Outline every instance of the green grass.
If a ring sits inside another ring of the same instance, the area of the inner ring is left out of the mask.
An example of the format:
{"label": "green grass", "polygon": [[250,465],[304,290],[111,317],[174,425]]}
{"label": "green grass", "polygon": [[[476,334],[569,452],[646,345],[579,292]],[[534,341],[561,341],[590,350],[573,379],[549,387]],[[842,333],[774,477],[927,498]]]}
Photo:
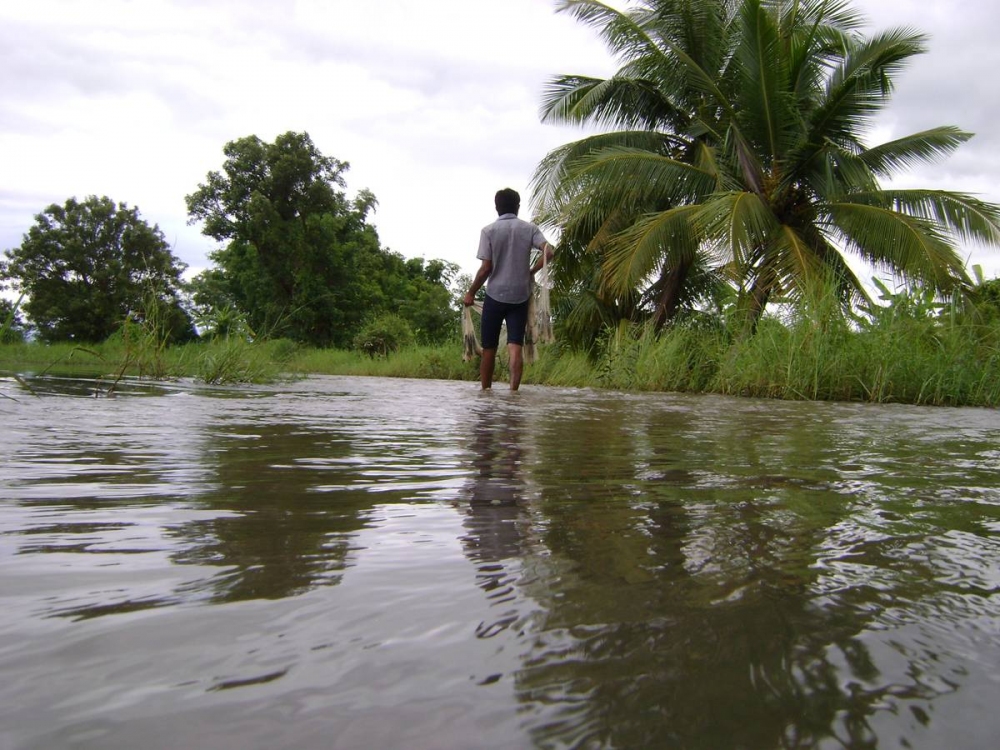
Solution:
{"label": "green grass", "polygon": [[123,377],[144,377],[155,379],[190,377],[209,383],[237,383],[268,382],[280,376],[285,368],[274,342],[253,344],[236,339],[229,339],[170,347],[147,347],[146,343],[115,336],[99,344],[80,345],[69,343],[46,344],[34,343],[19,343],[0,346],[0,370],[14,371],[22,374],[53,375],[69,374],[99,378],[113,384]]}
{"label": "green grass", "polygon": [[457,380],[478,380],[478,363],[462,362],[461,347],[457,342],[453,345],[431,346],[411,346],[384,356],[369,356],[361,352],[330,349],[303,349],[295,353],[287,362],[288,371],[299,374],[332,374],[350,376],[406,377]]}
{"label": "green grass", "polygon": [[[1000,323],[982,325],[938,319],[900,317],[858,331],[840,320],[823,325],[804,320],[787,324],[764,318],[753,337],[732,337],[720,326],[679,325],[658,334],[649,328],[625,325],[607,333],[596,352],[588,354],[554,344],[540,350],[538,360],[525,367],[524,384],[628,390],[709,393],[784,399],[889,402],[937,405],[1000,406]],[[37,374],[70,372],[102,377],[110,382],[125,375],[166,378],[188,377],[210,383],[253,383],[306,374],[428,378],[476,382],[479,362],[463,362],[461,342],[436,346],[410,346],[385,356],[371,357],[360,352],[302,347],[286,339],[252,344],[236,338],[161,348],[135,338],[117,336],[97,346],[10,344],[0,346],[0,370]],[[506,351],[499,352],[496,382],[507,379]]]}

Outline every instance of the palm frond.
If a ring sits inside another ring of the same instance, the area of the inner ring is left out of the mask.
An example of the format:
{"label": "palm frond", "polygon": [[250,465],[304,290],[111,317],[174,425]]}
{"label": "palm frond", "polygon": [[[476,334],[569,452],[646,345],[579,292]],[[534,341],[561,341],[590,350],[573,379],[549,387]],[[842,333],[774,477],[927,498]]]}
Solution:
{"label": "palm frond", "polygon": [[865,24],[864,17],[856,10],[854,0],[799,0],[793,3],[786,0],[763,0],[762,5],[770,11],[779,15],[786,34],[798,29],[816,28],[820,26],[842,32],[856,31]]}
{"label": "palm frond", "polygon": [[543,92],[543,102],[540,111],[541,121],[549,123],[590,124],[621,129],[653,129],[668,125],[672,129],[683,130],[684,113],[671,103],[652,81],[626,77],[620,74],[608,79],[603,79],[581,76],[561,76],[550,80]]}
{"label": "palm frond", "polygon": [[717,263],[732,258],[743,267],[767,244],[776,224],[773,213],[755,192],[744,191],[713,195],[701,203],[694,218],[703,239],[727,258],[719,257]]}
{"label": "palm frond", "polygon": [[785,279],[785,283],[788,288],[806,294],[817,288],[828,288],[832,285],[845,309],[851,306],[870,303],[870,298],[865,286],[851,268],[843,254],[820,232],[814,227],[808,227],[801,235],[801,239],[808,244],[815,255],[821,262],[823,266],[822,276],[807,281],[803,279]]}
{"label": "palm frond", "polygon": [[940,225],[962,240],[1000,247],[1000,206],[991,204],[969,195],[950,191],[911,189],[907,190],[880,190],[876,192],[852,194],[851,198],[853,202],[884,207]]}
{"label": "palm frond", "polygon": [[636,131],[618,131],[593,135],[558,147],[545,156],[536,169],[531,182],[535,214],[541,223],[549,223],[559,213],[568,196],[579,191],[576,167],[582,159],[609,148],[632,148],[659,154],[665,154],[684,144],[672,136],[653,131],[640,130]]}
{"label": "palm frond", "polygon": [[635,17],[617,10],[598,0],[564,0],[556,9],[560,12],[568,12],[585,24],[597,29],[613,54],[625,61],[640,60],[645,64],[666,72],[679,66],[688,86],[712,98],[716,106],[732,111],[729,97],[720,89],[714,72],[704,68],[691,56],[678,39],[661,33],[654,38],[638,19],[656,17],[652,13],[644,16],[638,12]]}
{"label": "palm frond", "polygon": [[599,0],[563,0],[556,7],[557,12],[568,13],[585,25],[596,30],[611,53],[624,61],[635,59],[644,55],[661,55],[662,51],[638,21],[631,14],[618,10]]}
{"label": "palm frond", "polygon": [[613,238],[606,253],[603,270],[605,281],[609,289],[618,294],[641,283],[651,275],[666,257],[690,259],[697,249],[697,239],[693,230],[692,218],[700,209],[696,206],[681,206],[658,213],[647,215]]}
{"label": "palm frond", "polygon": [[857,135],[885,104],[891,91],[891,77],[914,56],[924,52],[925,37],[905,29],[883,32],[870,39],[851,40],[840,65],[835,68],[829,78],[825,92],[809,116],[809,142],[818,148],[827,140],[857,152],[863,150]]}
{"label": "palm frond", "polygon": [[714,190],[716,183],[716,175],[670,157],[634,148],[609,147],[580,158],[572,166],[570,177],[586,181],[591,194],[608,194],[630,198],[632,205],[647,205],[652,197],[665,206],[695,201]]}
{"label": "palm frond", "polygon": [[[808,185],[819,201],[840,199],[846,194],[877,191],[879,187],[878,180],[869,165],[854,153],[841,148],[835,143],[828,141],[817,151],[813,151],[808,144],[793,153],[788,161],[792,167],[787,171],[786,180],[790,181],[801,180]],[[806,162],[804,154],[811,154],[811,161]]]}
{"label": "palm frond", "polygon": [[787,290],[810,286],[825,275],[827,268],[822,259],[796,229],[786,224],[779,227],[772,235],[771,253],[781,286]]}
{"label": "palm frond", "polygon": [[944,292],[949,292],[969,282],[963,263],[955,248],[931,221],[884,207],[856,202],[829,204],[828,229],[839,233],[846,248],[879,269],[921,280]]}
{"label": "palm frond", "polygon": [[736,55],[739,64],[738,109],[743,135],[750,140],[757,152],[766,156],[769,163],[778,160],[783,152],[781,130],[795,124],[794,108],[788,106],[787,87],[788,72],[787,61],[776,24],[776,19],[762,7],[759,0],[744,0],[741,9],[744,33]]}
{"label": "palm frond", "polygon": [[860,159],[876,174],[883,177],[890,177],[908,168],[937,160],[952,153],[962,144],[969,140],[973,135],[952,126],[944,126],[909,135],[868,149],[860,154]]}

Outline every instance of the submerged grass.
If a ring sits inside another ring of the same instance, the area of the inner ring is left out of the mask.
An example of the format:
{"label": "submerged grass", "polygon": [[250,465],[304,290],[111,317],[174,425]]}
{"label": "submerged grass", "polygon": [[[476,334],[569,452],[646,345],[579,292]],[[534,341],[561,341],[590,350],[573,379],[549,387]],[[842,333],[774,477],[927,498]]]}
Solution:
{"label": "submerged grass", "polygon": [[[626,325],[608,332],[594,352],[584,353],[555,344],[540,349],[538,360],[525,367],[524,383],[569,387],[591,387],[624,390],[689,392],[800,400],[825,400],[983,406],[1000,406],[1000,322],[979,325],[962,320],[901,318],[858,329],[841,320],[821,325],[804,318],[790,323],[764,318],[753,337],[733,337],[720,325],[679,325],[658,333],[647,327]],[[126,338],[117,337],[94,347],[13,343],[0,346],[0,368],[18,373],[77,372],[112,380],[123,376],[190,377],[209,383],[268,382],[280,377],[310,374],[427,378],[477,381],[478,362],[463,362],[461,341],[439,346],[412,346],[386,356],[369,356],[360,352],[307,348],[285,340],[251,343],[236,337],[155,350],[156,368],[146,365]],[[506,379],[506,352],[498,356],[498,383]]]}
{"label": "submerged grass", "polygon": [[478,363],[463,362],[461,344],[457,342],[453,345],[429,346],[411,346],[384,356],[370,356],[361,352],[330,349],[303,349],[291,357],[287,364],[289,371],[300,374],[330,374],[358,376],[406,377],[455,380],[474,380],[478,378]]}
{"label": "submerged grass", "polygon": [[0,369],[35,375],[68,374],[98,378],[107,383],[109,391],[124,377],[143,377],[157,380],[190,377],[213,384],[268,382],[277,379],[285,370],[287,356],[275,342],[255,344],[235,338],[151,349],[121,336],[115,336],[102,343],[83,345],[68,343],[45,344],[37,343],[19,343],[0,346]]}

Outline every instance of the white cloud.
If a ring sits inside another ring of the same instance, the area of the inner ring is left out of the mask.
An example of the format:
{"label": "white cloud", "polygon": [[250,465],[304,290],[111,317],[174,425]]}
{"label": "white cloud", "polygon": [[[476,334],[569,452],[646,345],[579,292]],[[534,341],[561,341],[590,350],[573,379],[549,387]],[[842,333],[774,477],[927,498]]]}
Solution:
{"label": "white cloud", "polygon": [[[349,191],[371,188],[380,204],[374,220],[384,244],[405,255],[446,258],[472,271],[479,228],[493,218],[492,196],[497,188],[510,185],[526,196],[533,168],[548,150],[579,133],[539,124],[540,89],[551,75],[563,72],[607,74],[614,66],[594,34],[543,0],[298,0],[142,0],[37,0],[0,5],[0,164],[0,249],[17,245],[38,211],[72,196],[105,195],[138,207],[146,220],[159,225],[178,255],[192,267],[203,267],[214,244],[186,223],[185,196],[222,164],[224,143],[250,134],[269,140],[288,130],[307,131],[323,153],[350,162]],[[1000,100],[992,96],[992,70],[1000,60],[989,35],[996,25],[992,2],[868,0],[859,4],[878,28],[907,24],[931,32],[930,53],[900,77],[895,103],[872,137],[893,137],[934,125],[953,124],[980,133],[974,141],[938,169],[911,175],[919,184],[961,189],[998,202],[996,136],[991,128]]]}

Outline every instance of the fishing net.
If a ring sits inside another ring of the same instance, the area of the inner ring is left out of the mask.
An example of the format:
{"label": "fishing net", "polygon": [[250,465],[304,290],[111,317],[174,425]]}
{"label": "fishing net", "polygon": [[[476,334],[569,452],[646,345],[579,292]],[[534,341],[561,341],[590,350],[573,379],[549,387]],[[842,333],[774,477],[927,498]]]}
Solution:
{"label": "fishing net", "polygon": [[[532,289],[528,305],[528,319],[522,352],[524,361],[528,363],[534,362],[537,357],[537,345],[552,343],[555,339],[552,325],[549,294],[551,285],[547,266],[543,255],[543,266],[532,279]],[[463,308],[462,321],[462,331],[464,348],[463,361],[470,361],[482,354],[482,348],[478,340],[472,314],[473,308],[478,314],[482,315],[482,304],[477,302],[474,306]]]}
{"label": "fishing net", "polygon": [[482,310],[482,303],[477,303],[472,306],[463,306],[462,323],[462,332],[464,345],[463,360],[470,361],[482,354],[482,349],[478,340],[472,316],[473,307],[481,316]]}
{"label": "fishing net", "polygon": [[532,292],[529,298],[528,315],[528,322],[523,350],[524,361],[530,363],[537,359],[537,346],[554,342],[554,336],[551,317],[549,293],[551,282],[549,278],[549,271],[543,250],[542,261],[542,267],[532,279]]}

